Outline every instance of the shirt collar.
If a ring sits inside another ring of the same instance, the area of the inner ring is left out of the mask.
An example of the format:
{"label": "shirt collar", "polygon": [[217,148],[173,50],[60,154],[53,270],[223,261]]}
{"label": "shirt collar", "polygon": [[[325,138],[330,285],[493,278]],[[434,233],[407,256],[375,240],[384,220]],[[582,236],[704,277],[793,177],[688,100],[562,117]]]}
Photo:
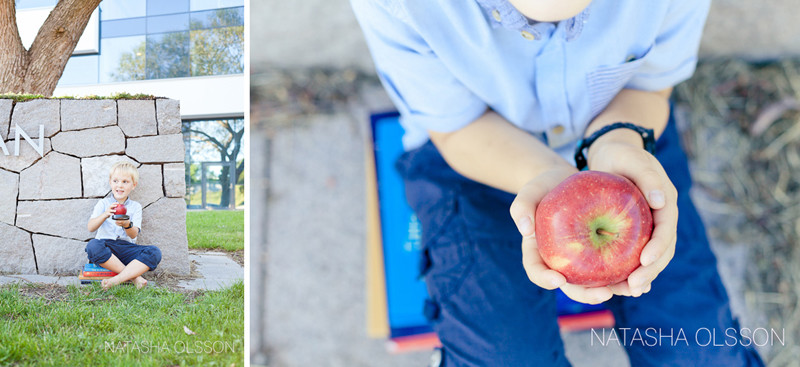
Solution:
{"label": "shirt collar", "polygon": [[[515,8],[508,0],[476,0],[489,20],[493,28],[503,27],[507,29],[530,33],[537,40],[542,39],[544,35],[548,35],[555,30],[555,24],[544,22],[540,23],[532,22]],[[582,12],[571,18],[564,20],[565,35],[566,41],[571,41],[577,38],[582,32],[584,23],[588,20],[590,11],[591,3]]]}
{"label": "shirt collar", "polygon": [[[111,204],[118,202],[114,197],[112,192],[106,196],[106,198],[110,205]],[[130,195],[123,204],[124,205],[127,207],[128,207],[131,199],[130,200]]]}

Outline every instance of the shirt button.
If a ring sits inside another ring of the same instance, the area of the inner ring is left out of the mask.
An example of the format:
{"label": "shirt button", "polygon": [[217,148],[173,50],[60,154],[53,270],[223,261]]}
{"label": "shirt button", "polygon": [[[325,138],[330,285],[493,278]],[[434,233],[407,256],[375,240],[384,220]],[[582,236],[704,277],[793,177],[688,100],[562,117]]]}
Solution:
{"label": "shirt button", "polygon": [[501,17],[499,11],[495,9],[495,10],[492,11],[492,15],[494,19],[498,22],[502,21],[501,20]]}
{"label": "shirt button", "polygon": [[535,40],[535,36],[531,33],[527,31],[522,31],[521,34],[521,36],[527,40],[532,41],[530,40]]}
{"label": "shirt button", "polygon": [[560,134],[564,133],[565,129],[566,128],[562,125],[557,125],[551,129],[551,133],[556,134]]}

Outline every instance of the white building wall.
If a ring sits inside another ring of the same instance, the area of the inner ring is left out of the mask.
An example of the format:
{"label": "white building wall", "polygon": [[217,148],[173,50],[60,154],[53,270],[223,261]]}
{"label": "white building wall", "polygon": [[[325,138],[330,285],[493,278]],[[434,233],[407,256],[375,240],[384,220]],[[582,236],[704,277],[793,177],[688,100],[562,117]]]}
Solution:
{"label": "white building wall", "polygon": [[58,86],[54,92],[53,97],[70,96],[79,97],[92,95],[107,96],[117,93],[128,93],[133,94],[140,93],[180,100],[182,119],[198,119],[228,117],[243,117],[245,110],[245,79],[244,74],[233,75],[211,76],[146,80],[114,83],[77,86]]}

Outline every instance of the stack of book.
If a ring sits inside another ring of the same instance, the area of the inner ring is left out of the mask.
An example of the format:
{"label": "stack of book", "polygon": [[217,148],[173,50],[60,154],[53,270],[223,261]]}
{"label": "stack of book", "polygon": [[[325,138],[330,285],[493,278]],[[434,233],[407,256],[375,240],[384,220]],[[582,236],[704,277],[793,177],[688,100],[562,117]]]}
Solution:
{"label": "stack of book", "polygon": [[117,275],[117,273],[109,270],[93,263],[89,263],[84,266],[83,270],[79,272],[78,277],[81,284],[89,284],[95,282],[99,282],[104,279],[108,279]]}
{"label": "stack of book", "polygon": [[[394,353],[432,349],[442,345],[424,316],[423,306],[428,296],[424,282],[417,273],[421,247],[421,230],[419,221],[407,203],[402,179],[394,167],[394,163],[404,151],[401,139],[404,132],[396,112],[372,115],[368,138],[366,140],[366,153],[367,229],[367,332],[370,337],[387,339],[387,350]],[[597,328],[613,327],[615,321],[612,313],[601,305],[592,306],[572,301],[557,289],[558,322],[562,331],[573,331]]]}

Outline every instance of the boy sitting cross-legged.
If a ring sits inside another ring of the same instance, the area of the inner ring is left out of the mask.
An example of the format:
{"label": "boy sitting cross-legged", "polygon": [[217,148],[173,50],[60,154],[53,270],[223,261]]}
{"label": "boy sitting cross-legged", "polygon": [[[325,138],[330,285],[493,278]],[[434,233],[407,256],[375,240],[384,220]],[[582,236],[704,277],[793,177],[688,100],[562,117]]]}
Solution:
{"label": "boy sitting cross-legged", "polygon": [[[90,232],[98,231],[95,238],[89,241],[85,249],[88,255],[89,261],[117,273],[114,277],[102,281],[102,288],[107,289],[131,279],[138,289],[147,285],[147,281],[141,275],[149,270],[154,270],[161,260],[161,251],[155,246],[136,245],[135,241],[141,231],[142,205],[128,197],[138,184],[139,175],[135,166],[126,162],[118,162],[112,166],[109,176],[109,183],[112,194],[100,200],[95,206],[87,227]],[[112,220],[112,216],[119,205],[124,205],[130,218],[126,220]]]}

